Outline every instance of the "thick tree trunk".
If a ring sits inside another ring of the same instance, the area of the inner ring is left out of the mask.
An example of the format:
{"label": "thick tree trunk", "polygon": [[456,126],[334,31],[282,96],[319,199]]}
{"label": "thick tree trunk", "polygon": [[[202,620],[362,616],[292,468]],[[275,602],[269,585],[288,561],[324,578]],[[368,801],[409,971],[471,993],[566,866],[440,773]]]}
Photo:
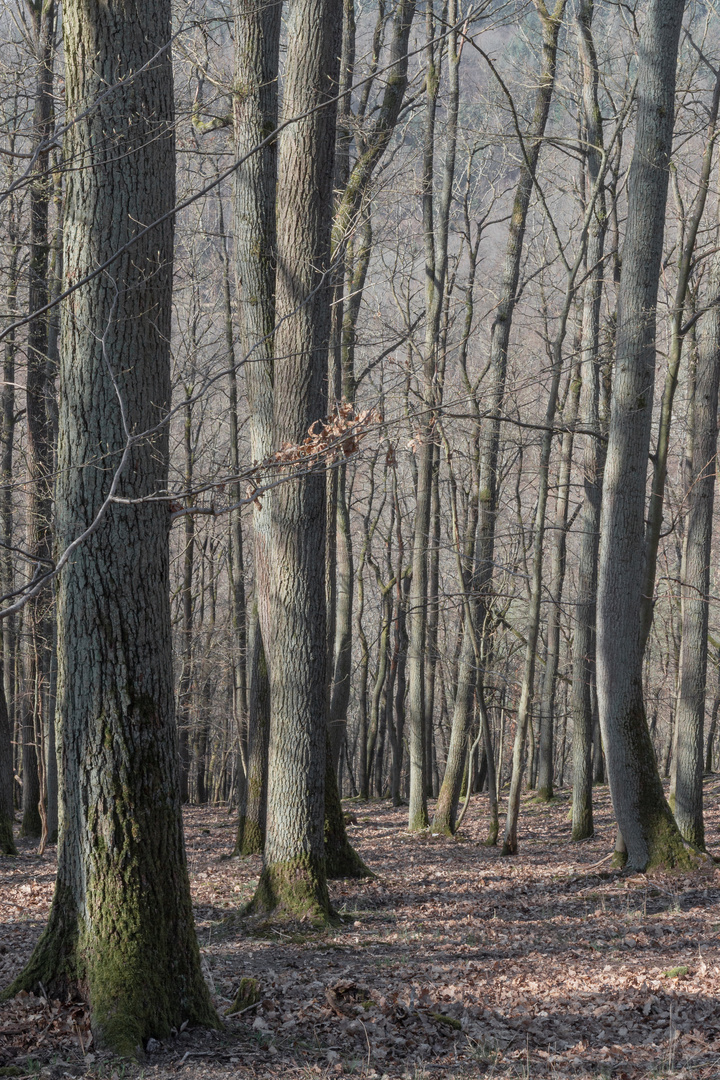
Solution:
{"label": "thick tree trunk", "polygon": [[[718,426],[717,418],[720,375],[720,310],[716,303],[701,319],[693,408],[692,455],[688,495],[688,507],[682,556],[681,582],[682,639],[678,680],[679,688],[676,712],[675,749],[671,801],[678,826],[685,840],[704,850],[703,793],[703,742],[707,665],[707,644],[711,551]],[[717,256],[709,285],[709,295],[714,300],[720,291],[720,261]]]}
{"label": "thick tree trunk", "polygon": [[[107,272],[79,288],[64,308],[57,516],[60,552],[91,524],[110,494],[113,473],[122,465],[115,496],[94,532],[81,543],[61,574],[58,604],[59,704],[63,809],[56,889],[47,929],[9,994],[39,984],[53,994],[78,982],[88,996],[96,1044],[132,1056],[149,1036],[164,1037],[185,1021],[218,1023],[200,969],[183,844],[172,677],[167,503],[148,499],[167,488],[168,428],[141,439],[165,417],[170,399],[170,331],[173,229],[169,218],[135,243]],[[139,9],[67,1],[64,6],[67,109],[74,121],[67,133],[66,157],[82,166],[68,174],[65,213],[65,262],[69,282],[76,282],[174,206],[173,86],[170,52],[156,53],[171,38],[169,2],[153,0]],[[139,436],[126,456],[129,431]],[[108,86],[116,87],[112,96],[96,103]]]}
{"label": "thick tree trunk", "polygon": [[[265,861],[254,902],[255,910],[281,911],[296,918],[309,914],[325,919],[329,913],[324,850],[324,799],[326,756],[325,479],[321,463],[310,472],[304,460],[296,467],[289,464],[287,482],[276,489],[270,501],[270,572],[269,576],[271,721],[269,755],[269,781]],[[278,192],[276,333],[273,398],[273,447],[302,444],[312,426],[323,421],[327,410],[326,377],[330,324],[329,264],[335,124],[335,106],[326,106],[285,129],[280,138]],[[330,0],[290,0],[288,11],[288,45],[283,106],[286,117],[303,115],[334,95],[338,75],[342,11]]]}
{"label": "thick tree trunk", "polygon": [[643,590],[645,492],[652,414],[655,365],[656,304],[661,263],[670,153],[672,143],[676,62],[684,4],[676,0],[651,0],[640,39],[637,132],[628,183],[628,214],[619,297],[616,358],[600,532],[597,625],[597,681],[599,710],[614,811],[627,848],[629,867],[639,870],[662,863],[670,866],[686,862],[688,857],[663,792],[645,716],[642,677],[643,645],[639,614]]}

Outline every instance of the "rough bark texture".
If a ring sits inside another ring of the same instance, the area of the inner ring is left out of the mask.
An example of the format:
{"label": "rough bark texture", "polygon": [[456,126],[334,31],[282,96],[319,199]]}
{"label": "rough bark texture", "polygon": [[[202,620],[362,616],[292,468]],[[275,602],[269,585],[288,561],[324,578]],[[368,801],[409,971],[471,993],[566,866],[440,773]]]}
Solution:
{"label": "rough bark texture", "polygon": [[[264,866],[253,904],[255,910],[281,911],[295,917],[311,914],[325,919],[329,912],[324,853],[324,801],[326,745],[325,480],[322,464],[308,473],[303,465],[288,467],[288,482],[276,489],[271,500],[269,597],[271,618],[270,659],[271,716],[267,825]],[[335,126],[335,106],[329,106],[286,128],[280,138],[278,180],[277,271],[273,430],[274,446],[298,445],[327,413],[326,376],[330,326],[328,281]],[[342,19],[339,6],[330,0],[291,0],[288,9],[288,46],[283,105],[287,117],[302,115],[333,95],[337,81]]]}
{"label": "rough bark texture", "polygon": [[[701,323],[693,408],[692,458],[688,497],[689,503],[682,557],[681,579],[682,640],[678,678],[672,799],[675,818],[684,839],[701,848],[705,847],[703,813],[703,743],[707,665],[707,644],[711,551],[718,426],[717,418],[720,375],[720,310],[716,304],[704,316]],[[710,296],[715,298],[720,290],[720,261],[717,257],[709,285]]]}
{"label": "rough bark texture", "polygon": [[[111,504],[96,530],[76,550],[61,575],[58,602],[58,703],[63,811],[56,888],[49,923],[27,966],[7,993],[42,985],[50,993],[78,983],[88,996],[96,1045],[133,1055],[149,1036],[164,1037],[184,1022],[218,1023],[200,969],[183,844],[172,678],[167,505],[161,501],[133,503],[164,488],[167,482],[167,428],[152,437],[139,440],[130,452],[115,493],[129,502]],[[75,123],[68,129],[66,155],[78,166],[68,174],[65,213],[65,266],[69,283],[80,279],[174,204],[173,86],[169,50],[154,56],[171,38],[168,0],[153,0],[139,8],[69,0],[64,6],[67,108]],[[173,228],[169,220],[138,241],[105,272],[76,291],[63,312],[57,531],[60,551],[91,523],[106,498],[127,441],[127,429],[138,434],[156,425],[167,411],[170,393],[170,329]],[[97,96],[120,82],[115,92],[96,105]],[[149,70],[135,74],[153,57]]]}
{"label": "rough bark texture", "polygon": [[[258,153],[250,153],[278,124],[278,76],[282,4],[237,0],[235,9],[236,91],[234,98],[234,130],[236,158],[251,154],[236,173],[234,211],[239,353],[242,362],[249,416],[251,458],[256,462],[264,462],[272,451],[273,399],[273,350],[275,313],[277,142],[273,142]],[[247,787],[252,783],[255,790],[246,792],[246,822],[239,822],[238,843],[243,832],[242,848],[255,847],[264,836],[267,795],[267,752],[269,699],[262,688],[269,664],[269,602],[268,555],[270,516],[269,498],[261,498],[253,504],[253,556],[255,579],[255,596],[261,640],[253,645],[252,665],[262,653],[265,675],[253,666],[250,677],[257,680],[248,697],[248,743],[254,762],[248,761]]]}
{"label": "rough bark texture", "polygon": [[638,870],[657,864],[676,865],[688,858],[664,794],[647,725],[643,697],[641,628],[639,624],[643,584],[645,494],[654,389],[656,304],[660,269],[674,113],[675,70],[684,4],[676,0],[651,0],[640,39],[637,130],[628,184],[628,214],[619,297],[616,357],[601,517],[597,622],[597,682],[599,709],[614,811],[627,848],[629,867]]}

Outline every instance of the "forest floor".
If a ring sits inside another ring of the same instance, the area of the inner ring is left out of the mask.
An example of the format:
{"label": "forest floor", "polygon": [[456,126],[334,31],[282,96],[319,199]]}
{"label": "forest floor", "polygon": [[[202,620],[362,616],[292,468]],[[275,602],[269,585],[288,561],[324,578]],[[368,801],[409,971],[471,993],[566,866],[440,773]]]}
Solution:
{"label": "forest floor", "polygon": [[[235,821],[222,809],[189,808],[186,815],[187,846],[197,924],[206,976],[222,1016],[230,1008],[242,978],[256,978],[261,1000],[214,1032],[187,1030],[152,1047],[140,1065],[94,1053],[83,1003],[60,1004],[31,994],[0,1005],[0,1075],[117,1080],[225,1080],[307,1080],[355,1077],[359,1080],[431,1080],[444,1077],[516,1077],[530,1080],[668,1077],[702,1080],[720,1079],[720,869],[710,865],[690,875],[628,875],[609,869],[614,833],[607,789],[596,789],[596,836],[589,842],[571,844],[566,790],[549,806],[523,800],[519,855],[508,859],[482,844],[487,832],[486,797],[475,797],[458,839],[411,836],[406,831],[406,811],[383,802],[347,803],[357,822],[348,828],[353,843],[378,876],[374,880],[333,882],[331,900],[346,921],[326,932],[251,923],[237,915],[257,884],[260,859],[230,859]],[[6,985],[27,958],[46,920],[53,887],[54,848],[41,857],[24,841],[19,859],[0,858],[0,986]],[[706,784],[708,846],[720,851],[720,776]]]}

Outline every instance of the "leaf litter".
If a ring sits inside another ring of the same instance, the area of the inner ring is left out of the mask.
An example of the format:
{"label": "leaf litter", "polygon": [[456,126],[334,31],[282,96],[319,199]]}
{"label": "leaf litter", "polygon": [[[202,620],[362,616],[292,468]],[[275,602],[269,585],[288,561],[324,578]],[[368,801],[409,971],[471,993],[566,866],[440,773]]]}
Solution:
{"label": "leaf litter", "polygon": [[[218,1033],[183,1028],[166,1040],[151,1040],[141,1064],[119,1063],[94,1049],[86,1003],[49,1000],[43,988],[0,1005],[0,1075],[107,1078],[138,1076],[192,1080],[232,1077],[302,1078],[355,1076],[367,1080],[416,1080],[447,1076],[637,1080],[642,1077],[717,1080],[720,1076],[720,870],[710,863],[690,874],[629,875],[609,868],[615,830],[606,789],[595,789],[596,837],[581,844],[571,844],[567,791],[549,805],[523,801],[519,855],[508,859],[483,844],[487,829],[486,797],[475,796],[460,838],[407,834],[406,811],[383,802],[353,802],[349,838],[378,876],[374,880],[331,882],[331,900],[343,920],[323,933],[301,923],[292,926],[243,918],[242,907],[252,896],[260,871],[260,858],[230,859],[235,819],[219,808],[186,808],[186,842],[203,968],[224,1026]],[[6,985],[27,959],[47,917],[53,886],[54,848],[40,857],[22,840],[18,859],[0,858],[0,985]],[[710,849],[720,823],[717,801],[720,781],[710,778],[706,786],[706,826]],[[242,988],[253,987],[246,1006]]]}

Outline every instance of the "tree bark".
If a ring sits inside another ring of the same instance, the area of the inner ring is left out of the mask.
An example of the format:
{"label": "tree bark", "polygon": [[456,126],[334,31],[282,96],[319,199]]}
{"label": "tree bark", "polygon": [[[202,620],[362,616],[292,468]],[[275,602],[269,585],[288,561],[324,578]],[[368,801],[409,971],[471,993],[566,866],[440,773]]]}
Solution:
{"label": "tree bark", "polygon": [[687,854],[664,796],[646,721],[642,680],[643,641],[639,619],[643,589],[645,489],[652,414],[655,365],[656,304],[661,263],[670,153],[673,133],[676,62],[684,4],[676,0],[651,0],[640,38],[637,130],[628,184],[628,214],[619,297],[616,357],[600,533],[597,622],[597,683],[599,710],[614,811],[627,848],[629,867],[637,871],[660,864],[671,866],[687,862]]}
{"label": "tree bark", "polygon": [[[578,556],[578,578],[572,662],[571,710],[573,718],[573,766],[572,839],[578,841],[594,835],[592,801],[594,713],[592,702],[592,685],[595,674],[595,625],[600,508],[604,451],[599,437],[586,434],[578,437],[583,440],[583,499],[580,517],[580,536]],[[589,272],[584,291],[582,320],[580,421],[586,431],[600,433],[599,403],[600,387],[599,356],[599,333],[603,280],[603,257],[606,229],[606,203],[604,187],[597,193],[597,208],[588,236],[587,263]],[[585,0],[578,14],[578,43],[583,72],[583,125],[587,142],[586,163],[587,187],[591,192],[598,180],[603,142],[603,129],[598,97],[599,75],[592,31],[593,1]]]}
{"label": "tree bark", "polygon": [[[689,479],[688,506],[681,566],[681,604],[682,634],[678,681],[679,687],[676,711],[675,748],[671,802],[677,824],[684,839],[700,849],[705,847],[703,812],[703,741],[707,669],[709,589],[718,427],[718,392],[720,381],[720,310],[716,302],[701,320],[693,402],[691,471]],[[720,292],[720,259],[715,255],[715,264],[710,278],[709,293],[713,300]]]}
{"label": "tree bark", "polygon": [[[277,488],[270,499],[269,574],[271,716],[267,823],[264,866],[253,903],[255,909],[283,912],[294,918],[309,914],[325,920],[329,913],[324,847],[324,798],[326,761],[325,486],[323,463],[310,470],[303,461],[289,465],[287,482]],[[276,332],[273,398],[273,448],[298,446],[327,412],[326,374],[330,331],[330,238],[336,109],[330,104],[285,129],[280,138],[278,189]],[[288,9],[288,46],[283,106],[286,117],[303,115],[334,95],[339,69],[341,10],[332,0],[291,0]]]}
{"label": "tree bark", "polygon": [[540,701],[537,794],[538,800],[547,801],[553,798],[554,764],[554,721],[556,682],[560,655],[560,623],[562,595],[565,575],[568,514],[575,425],[577,419],[580,384],[579,372],[574,367],[569,390],[569,398],[563,418],[569,429],[564,433],[561,448],[554,521],[550,558],[551,578],[549,589],[550,610],[548,615],[546,660]]}
{"label": "tree bark", "polygon": [[[120,256],[106,273],[79,287],[64,308],[57,515],[58,544],[61,551],[91,524],[110,494],[113,474],[123,464],[111,506],[65,566],[60,578],[58,605],[59,708],[63,808],[56,888],[48,925],[28,964],[6,994],[42,986],[54,994],[79,983],[89,1000],[96,1045],[132,1056],[149,1036],[164,1037],[184,1022],[218,1023],[200,969],[183,843],[172,676],[167,503],[151,498],[166,489],[168,472],[168,427],[141,438],[165,418],[170,398],[170,336],[173,230],[169,217]],[[78,282],[174,204],[174,129],[169,2],[156,0],[135,8],[67,0],[64,6],[67,111],[73,122],[66,135],[66,157],[79,167],[68,174],[64,232],[66,281]]]}

